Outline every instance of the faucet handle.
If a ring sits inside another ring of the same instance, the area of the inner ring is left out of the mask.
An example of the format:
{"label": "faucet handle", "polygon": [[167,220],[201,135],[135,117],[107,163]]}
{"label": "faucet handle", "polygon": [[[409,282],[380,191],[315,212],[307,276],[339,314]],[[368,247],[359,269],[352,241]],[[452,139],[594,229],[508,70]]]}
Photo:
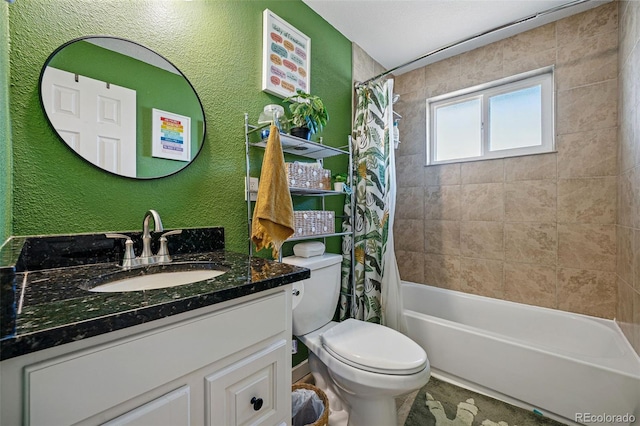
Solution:
{"label": "faucet handle", "polygon": [[163,233],[160,238],[162,238],[171,235],[181,234],[184,231],[180,229],[178,230],[174,230]]}
{"label": "faucet handle", "polygon": [[161,263],[166,263],[171,262],[171,258],[169,254],[166,236],[180,234],[182,233],[182,230],[174,230],[165,233],[161,235],[159,239],[160,245],[157,255],[157,261]]}
{"label": "faucet handle", "polygon": [[133,242],[131,237],[123,234],[113,233],[106,233],[105,237],[109,238],[122,239],[126,239],[125,244],[125,249],[124,253],[122,267],[130,267],[134,265],[136,259],[133,246]]}

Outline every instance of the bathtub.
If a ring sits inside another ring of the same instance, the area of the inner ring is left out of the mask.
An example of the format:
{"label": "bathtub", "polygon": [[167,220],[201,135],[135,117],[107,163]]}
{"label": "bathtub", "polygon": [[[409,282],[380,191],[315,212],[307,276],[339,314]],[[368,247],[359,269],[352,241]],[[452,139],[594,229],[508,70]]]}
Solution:
{"label": "bathtub", "polygon": [[403,313],[407,321],[408,335],[426,350],[434,376],[522,407],[568,424],[640,425],[640,360],[614,321],[446,290],[427,285],[402,282]]}

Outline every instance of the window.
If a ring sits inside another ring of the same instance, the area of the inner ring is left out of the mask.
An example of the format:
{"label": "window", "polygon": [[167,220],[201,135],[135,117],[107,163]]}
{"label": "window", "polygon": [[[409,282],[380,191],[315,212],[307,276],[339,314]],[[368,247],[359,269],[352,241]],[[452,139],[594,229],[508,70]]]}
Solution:
{"label": "window", "polygon": [[549,152],[554,151],[553,94],[553,68],[549,67],[463,90],[427,99],[427,165],[507,157]]}

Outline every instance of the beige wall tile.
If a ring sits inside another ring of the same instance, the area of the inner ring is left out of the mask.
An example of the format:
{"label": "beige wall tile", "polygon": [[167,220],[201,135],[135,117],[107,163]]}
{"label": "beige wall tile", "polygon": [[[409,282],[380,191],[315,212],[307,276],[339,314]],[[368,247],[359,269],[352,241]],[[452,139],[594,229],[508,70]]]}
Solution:
{"label": "beige wall tile", "polygon": [[556,222],[556,183],[553,181],[546,180],[544,181],[520,181],[505,184],[505,220],[511,222]]}
{"label": "beige wall tile", "polygon": [[424,220],[404,219],[396,219],[394,225],[394,244],[401,244],[401,246],[396,245],[396,248],[408,251],[417,252],[422,252],[424,247]]}
{"label": "beige wall tile", "polygon": [[503,47],[503,70],[506,75],[513,75],[524,72],[533,70],[554,64],[556,60],[556,24],[554,22],[519,34],[504,40]]}
{"label": "beige wall tile", "polygon": [[[628,108],[636,104],[637,86],[634,73],[633,65],[635,64],[630,60],[623,63],[619,62],[619,86],[618,84],[619,109],[623,112]],[[620,121],[626,116],[620,113]]]}
{"label": "beige wall tile", "polygon": [[619,50],[620,62],[624,63],[627,61],[630,54],[638,39],[638,31],[640,31],[640,13],[638,13],[637,9],[639,5],[637,1],[619,1]]}
{"label": "beige wall tile", "polygon": [[557,111],[556,134],[566,134],[617,126],[617,79],[559,92],[557,96]]}
{"label": "beige wall tile", "polygon": [[401,187],[397,189],[396,204],[396,218],[401,219],[424,219],[424,190],[420,187]]}
{"label": "beige wall tile", "polygon": [[454,56],[454,57],[443,60],[425,67],[426,72],[425,75],[426,86],[428,89],[428,97],[438,96],[439,95],[448,93],[462,88],[460,62],[459,56]]}
{"label": "beige wall tile", "polygon": [[618,279],[616,321],[627,338],[631,342],[635,338],[634,334],[633,313],[634,291],[628,284],[623,281]]}
{"label": "beige wall tile", "polygon": [[505,262],[504,267],[504,281],[505,299],[516,302],[530,304],[535,303],[536,305],[551,308],[557,308],[556,293],[556,268],[545,265],[539,265],[511,262]]}
{"label": "beige wall tile", "polygon": [[557,232],[555,223],[505,223],[504,227],[505,239],[505,260],[509,261],[535,264],[542,265],[555,265],[557,256]]}
{"label": "beige wall tile", "polygon": [[[636,89],[635,91],[636,97],[636,101],[635,103],[638,108],[640,108],[640,83],[637,78],[639,74],[640,70],[640,50],[637,43],[629,59],[629,63],[631,67],[631,75],[635,77],[633,84]],[[637,4],[635,7],[637,13],[640,8]],[[640,38],[637,40],[640,41]]]}
{"label": "beige wall tile", "polygon": [[503,270],[503,262],[492,260],[467,258],[463,257],[460,262],[460,285],[462,291],[474,294],[502,299],[504,295]]}
{"label": "beige wall tile", "polygon": [[572,224],[558,224],[558,265],[562,267],[614,272],[616,268],[616,225],[580,224]]}
{"label": "beige wall tile", "polygon": [[[640,166],[631,170],[632,188],[632,214],[631,225],[635,228],[640,228]],[[640,139],[638,143],[640,144]],[[640,127],[640,121],[639,124]]]}
{"label": "beige wall tile", "polygon": [[413,252],[402,250],[397,250],[395,252],[401,279],[407,281],[418,283],[424,283],[424,253]]}
{"label": "beige wall tile", "polygon": [[490,44],[459,55],[460,61],[462,87],[470,87],[495,80],[504,77],[502,63],[503,65],[503,46],[502,41]]}
{"label": "beige wall tile", "polygon": [[492,183],[500,183],[504,181],[504,159],[499,159],[495,160],[490,160],[461,163],[461,180],[463,184]]}
{"label": "beige wall tile", "polygon": [[357,43],[352,43],[352,59],[353,75],[352,77],[353,81],[364,81],[370,78],[374,77],[374,61]]}
{"label": "beige wall tile", "polygon": [[621,174],[618,179],[617,217],[617,223],[622,226],[631,227],[634,221],[633,213],[634,211],[634,189],[637,190],[634,186],[633,180],[635,176],[634,177],[633,169]]}
{"label": "beige wall tile", "polygon": [[406,93],[425,88],[425,68],[419,68],[400,75],[395,78],[394,85],[394,92],[401,95]]}
{"label": "beige wall tile", "polygon": [[618,16],[617,12],[618,6],[615,1],[573,16],[557,21],[557,39],[558,45],[562,45],[574,43],[580,40],[597,34],[606,33],[617,30]]}
{"label": "beige wall tile", "polygon": [[459,185],[461,181],[460,176],[460,163],[453,164],[435,165],[425,167],[424,184],[429,185]]}
{"label": "beige wall tile", "polygon": [[558,181],[558,222],[596,223],[603,224],[616,224],[617,181],[616,177],[604,177],[601,178],[562,179]]}
{"label": "beige wall tile", "polygon": [[617,245],[617,271],[618,277],[630,286],[634,285],[633,268],[634,256],[633,252],[634,246],[634,230],[630,228],[618,226],[616,231]]}
{"label": "beige wall tile", "polygon": [[[634,229],[634,238],[633,261],[633,286],[636,292],[640,292],[640,229]],[[640,310],[640,305],[636,305],[636,309]]]}
{"label": "beige wall tile", "polygon": [[386,71],[388,70],[380,64],[377,62],[375,60],[373,65],[374,71],[374,76],[376,76],[380,75]]}
{"label": "beige wall tile", "polygon": [[555,180],[557,176],[557,155],[554,153],[546,154],[526,156],[508,158],[504,159],[505,167],[505,181],[509,182],[527,180]]}
{"label": "beige wall tile", "polygon": [[557,91],[564,90],[617,78],[618,68],[617,44],[618,40],[618,32],[616,30],[606,33],[601,33],[574,43],[564,45],[558,48],[555,78]]}
{"label": "beige wall tile", "polygon": [[617,161],[617,126],[608,128],[562,135],[558,135],[556,139],[558,152],[558,178],[610,176],[617,176],[618,172]]}
{"label": "beige wall tile", "polygon": [[450,256],[430,254],[424,254],[425,263],[424,270],[425,278],[424,283],[433,286],[455,290],[460,290],[460,256]]}
{"label": "beige wall tile", "polygon": [[630,340],[636,352],[640,354],[640,292],[634,290],[633,297],[633,325],[634,329],[633,333],[634,337]]}
{"label": "beige wall tile", "polygon": [[563,310],[610,319],[614,318],[616,312],[617,290],[616,278],[614,273],[589,270],[563,268],[559,268],[557,276],[558,294],[558,307]]}
{"label": "beige wall tile", "polygon": [[627,171],[635,166],[636,155],[635,155],[638,145],[636,142],[636,133],[640,132],[640,128],[637,127],[636,118],[636,106],[628,106],[620,112],[619,141],[619,170],[623,172]]}
{"label": "beige wall tile", "polygon": [[460,185],[445,185],[443,186],[427,186],[425,190],[425,219],[436,220],[460,220],[460,206],[461,194]]}
{"label": "beige wall tile", "polygon": [[423,185],[425,178],[424,156],[417,154],[399,157],[396,157],[396,171],[397,187],[420,187]]}
{"label": "beige wall tile", "polygon": [[396,151],[396,156],[416,155],[420,155],[423,161],[426,157],[426,116],[425,95],[423,91],[417,99],[410,99],[406,96],[402,96],[393,108],[403,117],[398,125],[401,143]]}
{"label": "beige wall tile", "polygon": [[471,221],[502,221],[504,217],[504,193],[503,184],[497,183],[490,183],[488,184],[474,184],[462,185],[461,212],[462,220]]}
{"label": "beige wall tile", "polygon": [[460,254],[460,221],[436,220],[425,220],[425,253],[437,254],[456,255]]}
{"label": "beige wall tile", "polygon": [[460,253],[466,257],[501,260],[504,258],[504,247],[503,222],[473,222],[465,221],[460,223]]}
{"label": "beige wall tile", "polygon": [[514,75],[554,65],[556,61],[557,51],[555,48],[539,52],[533,52],[530,54],[524,54],[516,60],[508,60],[505,56],[504,60],[503,69],[505,76]]}
{"label": "beige wall tile", "polygon": [[556,48],[556,22],[547,24],[505,39],[503,43],[503,57],[505,62],[510,61],[517,61],[526,59],[528,55],[546,51]]}

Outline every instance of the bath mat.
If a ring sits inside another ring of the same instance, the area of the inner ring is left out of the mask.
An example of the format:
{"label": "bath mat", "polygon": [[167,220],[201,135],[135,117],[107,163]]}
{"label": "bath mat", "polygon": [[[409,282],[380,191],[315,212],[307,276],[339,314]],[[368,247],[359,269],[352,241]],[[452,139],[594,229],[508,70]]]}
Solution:
{"label": "bath mat", "polygon": [[418,392],[405,422],[405,426],[535,426],[539,425],[560,426],[564,424],[535,414],[526,410],[450,384],[431,377],[430,382]]}

